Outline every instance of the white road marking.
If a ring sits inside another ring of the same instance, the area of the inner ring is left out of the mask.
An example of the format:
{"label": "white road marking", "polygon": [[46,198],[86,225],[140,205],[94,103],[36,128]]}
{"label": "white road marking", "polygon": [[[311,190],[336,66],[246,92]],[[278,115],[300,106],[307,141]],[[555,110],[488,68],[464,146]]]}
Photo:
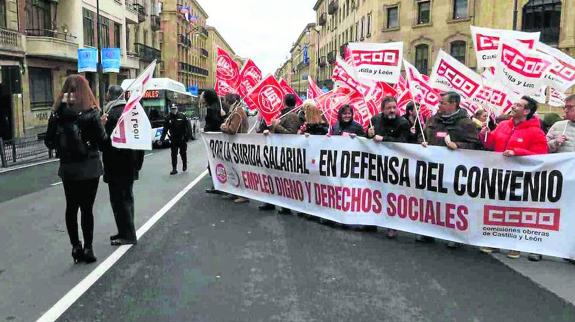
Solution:
{"label": "white road marking", "polygon": [[51,186],[55,186],[63,183],[61,180],[60,182],[52,183]]}
{"label": "white road marking", "polygon": [[49,160],[43,161],[30,164],[24,165],[17,167],[9,168],[0,170],[0,174],[3,173],[4,173],[17,170],[26,168],[53,162],[59,161],[59,159],[51,159]]}
{"label": "white road marking", "polygon": [[145,154],[144,157],[146,157],[154,154],[154,152],[150,152],[152,153]]}
{"label": "white road marking", "polygon": [[[131,245],[124,245],[119,247],[107,258],[100,264],[87,276],[75,286],[54,305],[37,320],[41,322],[48,321],[55,321],[72,305],[102,276],[133,246]],[[143,225],[137,231],[138,240],[159,220],[190,190],[203,178],[209,173],[205,170],[189,184],[176,195],[157,212]]]}

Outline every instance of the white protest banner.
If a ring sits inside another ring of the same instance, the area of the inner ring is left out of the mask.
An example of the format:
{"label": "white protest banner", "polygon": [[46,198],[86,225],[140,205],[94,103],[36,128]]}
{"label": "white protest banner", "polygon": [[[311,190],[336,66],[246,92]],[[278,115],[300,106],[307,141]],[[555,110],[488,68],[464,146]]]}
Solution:
{"label": "white protest banner", "polygon": [[403,42],[379,43],[354,42],[347,45],[352,59],[352,64],[359,78],[390,83],[397,83],[401,74],[401,64],[403,57]]}
{"label": "white protest banner", "polygon": [[560,50],[551,47],[540,42],[536,43],[536,49],[541,52],[554,58],[553,64],[547,75],[545,75],[547,85],[548,85],[562,92],[565,92],[575,85],[575,59],[564,53]]}
{"label": "white protest banner", "polygon": [[128,87],[123,90],[130,94],[121,116],[111,135],[111,140],[112,146],[119,148],[141,150],[152,150],[152,128],[149,120],[143,108],[139,102],[144,95],[152,77],[156,66],[155,59]]}
{"label": "white protest banner", "polygon": [[561,107],[565,106],[565,100],[567,96],[563,93],[551,87],[549,87],[550,91],[549,100],[549,105],[556,107]]}
{"label": "white protest banner", "polygon": [[240,134],[232,136],[206,132],[203,137],[210,165],[214,187],[218,190],[302,212],[345,224],[375,225],[472,245],[509,249],[567,258],[575,257],[575,218],[571,212],[573,195],[575,191],[575,159],[571,153],[509,158],[499,153],[465,150],[452,151],[442,147],[423,148],[419,145],[399,143],[376,143],[368,139],[333,136],[274,135],[270,136]]}
{"label": "white protest banner", "polygon": [[441,91],[454,91],[461,95],[465,99],[471,99],[477,94],[481,86],[481,77],[476,73],[460,62],[442,50],[440,49],[431,74],[429,83],[432,87]]}
{"label": "white protest banner", "polygon": [[533,33],[510,30],[495,29],[471,26],[472,39],[477,58],[477,63],[478,67],[495,67],[499,59],[498,49],[499,47],[499,42],[502,37],[519,41],[524,44],[529,48],[532,49],[539,40],[540,32],[535,32]]}
{"label": "white protest banner", "polygon": [[499,42],[499,60],[495,67],[495,78],[508,88],[523,95],[530,95],[537,94],[545,83],[544,75],[548,73],[549,69],[552,65],[552,62],[547,55],[540,53],[535,50],[529,49],[519,42],[509,39],[502,38]]}

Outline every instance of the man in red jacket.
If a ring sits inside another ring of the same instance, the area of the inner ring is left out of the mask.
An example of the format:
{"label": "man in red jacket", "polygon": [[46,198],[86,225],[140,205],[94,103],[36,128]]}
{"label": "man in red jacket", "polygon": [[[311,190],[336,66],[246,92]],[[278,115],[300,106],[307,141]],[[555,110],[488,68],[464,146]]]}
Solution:
{"label": "man in red jacket", "polygon": [[[490,132],[487,127],[483,127],[480,133],[480,139],[486,149],[498,152],[502,152],[504,156],[510,157],[515,156],[523,156],[549,153],[545,134],[541,128],[541,124],[539,118],[534,115],[537,110],[537,102],[528,96],[523,96],[518,102],[513,105],[510,119],[501,122],[494,131]],[[520,251],[510,251],[507,256],[514,259],[520,257]],[[529,254],[529,260],[537,261],[541,259],[541,255],[535,254]],[[494,249],[483,247],[479,249],[486,253],[491,253]]]}

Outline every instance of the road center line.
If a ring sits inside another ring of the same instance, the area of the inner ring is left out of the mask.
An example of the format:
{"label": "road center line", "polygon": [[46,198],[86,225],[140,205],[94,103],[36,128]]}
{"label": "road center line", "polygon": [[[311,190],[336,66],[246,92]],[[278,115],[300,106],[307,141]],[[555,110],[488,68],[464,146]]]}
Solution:
{"label": "road center line", "polygon": [[[119,247],[107,258],[100,264],[87,276],[69,291],[53,306],[40,317],[37,321],[43,322],[48,321],[55,321],[70,307],[102,276],[133,246],[131,245],[124,245]],[[157,212],[143,225],[138,229],[137,234],[138,240],[159,220],[190,190],[203,178],[209,173],[205,170],[176,195]]]}

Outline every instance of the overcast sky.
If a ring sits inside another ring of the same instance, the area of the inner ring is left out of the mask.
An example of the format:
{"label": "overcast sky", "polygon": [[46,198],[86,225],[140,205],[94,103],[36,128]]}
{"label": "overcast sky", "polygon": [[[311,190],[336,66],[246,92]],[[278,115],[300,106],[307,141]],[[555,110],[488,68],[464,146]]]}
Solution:
{"label": "overcast sky", "polygon": [[298,36],[308,23],[315,22],[315,14],[312,8],[317,0],[292,0],[288,1],[268,0],[197,0],[209,16],[207,21],[208,25],[216,27],[220,33],[237,54],[245,58],[252,58],[261,69],[263,74],[274,73],[286,59],[292,44],[296,41]]}

